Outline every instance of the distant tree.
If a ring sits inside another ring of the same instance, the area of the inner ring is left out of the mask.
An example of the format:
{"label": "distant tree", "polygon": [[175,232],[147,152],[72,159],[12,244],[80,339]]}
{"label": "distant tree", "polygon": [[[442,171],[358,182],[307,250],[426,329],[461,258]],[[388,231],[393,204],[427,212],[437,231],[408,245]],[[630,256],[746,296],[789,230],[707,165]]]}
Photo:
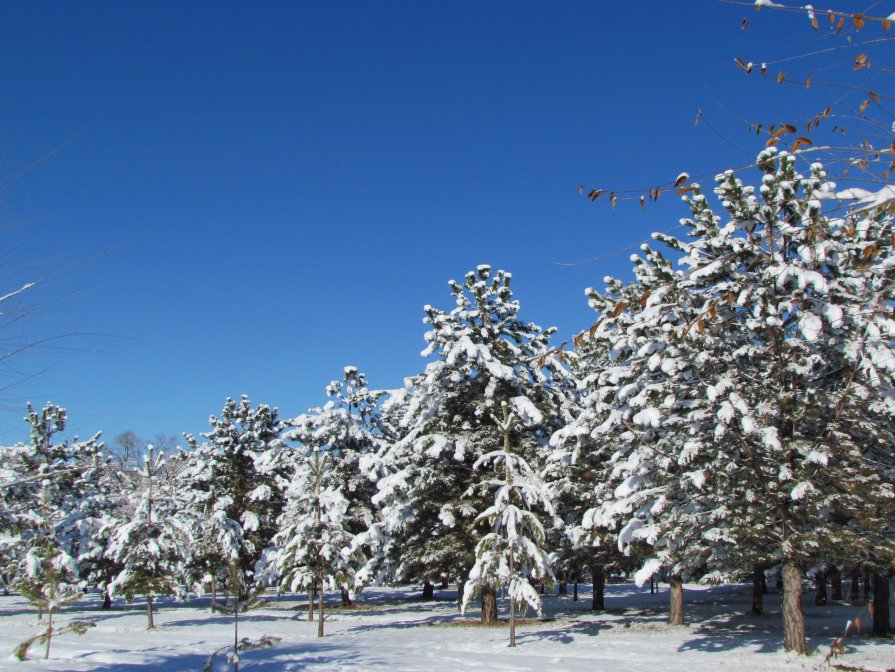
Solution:
{"label": "distant tree", "polygon": [[207,440],[200,445],[192,435],[186,435],[190,449],[178,477],[180,485],[202,529],[197,536],[197,553],[192,562],[193,568],[201,568],[200,580],[224,584],[231,569],[231,560],[237,558],[244,585],[252,587],[255,568],[276,532],[276,520],[284,505],[280,474],[262,466],[269,451],[279,451],[283,445],[280,436],[283,426],[276,409],[263,404],[254,408],[246,395],[238,402],[228,398],[219,417],[210,416],[211,431],[200,435]]}
{"label": "distant tree", "polygon": [[122,568],[108,587],[111,593],[120,593],[129,601],[136,595],[144,595],[146,599],[147,629],[154,629],[153,600],[156,595],[171,595],[177,593],[183,572],[183,562],[190,546],[189,526],[180,518],[176,504],[171,497],[158,492],[157,478],[164,470],[164,453],[156,453],[153,444],[147,444],[142,470],[135,473],[133,499],[129,517],[121,516],[112,530],[107,555]]}

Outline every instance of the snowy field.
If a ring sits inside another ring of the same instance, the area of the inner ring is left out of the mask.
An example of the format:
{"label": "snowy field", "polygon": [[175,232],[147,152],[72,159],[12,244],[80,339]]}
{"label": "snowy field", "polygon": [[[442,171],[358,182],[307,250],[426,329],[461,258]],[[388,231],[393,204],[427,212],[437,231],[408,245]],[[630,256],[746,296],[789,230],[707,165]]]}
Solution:
{"label": "snowy field", "polygon": [[[830,670],[823,660],[832,640],[861,608],[843,602],[816,608],[808,595],[805,601],[809,643],[816,653],[808,658],[783,653],[778,593],[766,596],[766,616],[750,616],[751,584],[716,587],[686,586],[687,627],[666,626],[667,586],[654,595],[628,584],[607,586],[607,614],[590,614],[590,594],[585,586],[577,603],[569,596],[546,598],[544,622],[529,622],[519,628],[517,649],[507,649],[508,627],[477,627],[463,624],[477,618],[477,612],[461,618],[454,603],[456,591],[436,591],[436,601],[420,602],[418,588],[373,588],[362,593],[353,609],[336,609],[337,595],[329,595],[325,638],[316,637],[317,624],[306,621],[306,596],[270,596],[268,604],[240,616],[240,637],[277,636],[283,640],[271,648],[242,653],[240,669],[271,672],[282,670],[442,670],[628,672],[718,672],[722,670]],[[210,653],[233,642],[232,617],[207,612],[207,598],[184,603],[162,601],[156,617],[157,630],[146,632],[145,603],[139,602],[100,612],[95,594],[64,610],[57,620],[61,625],[75,618],[93,620],[97,627],[82,636],[66,635],[53,641],[50,661],[44,661],[42,645],[32,649],[30,659],[22,664],[8,655],[19,642],[36,633],[36,614],[19,596],[0,596],[0,669],[120,672],[147,670],[166,672],[201,671]],[[849,669],[895,670],[895,641],[852,636],[846,641],[846,656],[837,660]],[[214,670],[231,669],[221,655]]]}

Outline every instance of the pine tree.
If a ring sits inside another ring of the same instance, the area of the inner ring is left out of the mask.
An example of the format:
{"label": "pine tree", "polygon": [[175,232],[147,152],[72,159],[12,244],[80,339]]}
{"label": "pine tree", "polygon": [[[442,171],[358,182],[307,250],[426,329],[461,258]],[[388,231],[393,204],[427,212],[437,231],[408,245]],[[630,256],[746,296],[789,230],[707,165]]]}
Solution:
{"label": "pine tree", "polygon": [[143,469],[132,473],[134,490],[132,507],[128,507],[130,516],[119,516],[118,524],[111,530],[112,537],[106,555],[122,567],[109,586],[110,593],[123,595],[129,603],[136,594],[146,596],[147,629],[154,629],[153,602],[154,596],[175,594],[178,590],[183,572],[184,559],[191,542],[188,524],[182,520],[176,503],[170,493],[158,493],[158,477],[163,471],[165,464],[163,453],[155,454],[154,445],[148,444]]}
{"label": "pine tree", "polygon": [[[462,496],[483,477],[473,467],[479,457],[501,446],[491,418],[505,401],[531,427],[516,450],[538,470],[543,466],[550,434],[558,427],[559,387],[553,384],[567,375],[555,357],[545,357],[542,368],[538,366],[553,331],[518,319],[519,306],[510,289],[511,275],[503,271],[492,272],[490,266],[481,266],[466,275],[464,284],[449,282],[456,306],[449,314],[427,305],[425,323],[431,325],[423,357],[436,356],[393,407],[398,414],[399,435],[384,452],[379,463],[382,474],[376,501],[381,505],[387,530],[396,537],[401,559],[393,569],[397,578],[437,579],[441,577],[465,577],[473,565],[478,534],[475,524],[476,514],[488,506],[487,499],[471,500]],[[483,607],[494,613],[493,591],[485,585]]]}
{"label": "pine tree", "polygon": [[[476,523],[486,522],[491,530],[480,539],[475,550],[475,561],[464,590],[461,607],[464,611],[481,586],[506,589],[510,600],[510,646],[515,648],[515,624],[517,604],[534,609],[541,615],[541,597],[530,582],[528,576],[551,583],[554,578],[547,552],[544,548],[546,536],[539,515],[553,516],[553,511],[548,492],[542,480],[525,459],[513,450],[514,438],[519,439],[516,413],[509,411],[505,401],[502,405],[502,418],[491,417],[503,438],[502,449],[491,451],[481,456],[474,465],[475,470],[492,464],[495,476],[470,489],[467,494],[475,494],[474,490],[494,492],[493,504],[476,517]],[[541,419],[539,414],[529,414],[528,421],[537,425]]]}
{"label": "pine tree", "polygon": [[10,481],[4,493],[4,502],[10,505],[10,527],[14,532],[5,556],[11,561],[4,571],[13,578],[12,585],[42,614],[47,613],[47,628],[40,638],[46,642],[45,657],[49,657],[51,642],[54,632],[54,616],[62,606],[78,598],[81,594],[85,583],[80,573],[77,560],[81,549],[81,525],[84,515],[82,498],[93,478],[102,445],[98,434],[83,443],[76,440],[56,442],[56,435],[65,431],[67,415],[63,408],[47,403],[39,413],[29,405],[26,420],[31,428],[30,442],[11,449],[5,460]]}
{"label": "pine tree", "polygon": [[858,555],[872,548],[891,558],[891,543],[879,534],[892,508],[890,433],[893,403],[890,301],[894,298],[888,260],[892,245],[890,213],[883,207],[854,208],[841,218],[825,214],[822,203],[837,194],[818,163],[807,178],[797,173],[794,156],[768,149],[758,157],[763,179],[759,191],[743,185],[732,171],[718,176],[716,192],[731,221],[724,225],[696,184],[688,187],[692,218],[683,221],[692,239],[686,242],[664,234],[655,237],[681,255],[682,271],[672,271],[669,262],[650,249],[635,265],[638,281],[615,304],[595,294],[604,316],[592,334],[605,340],[614,362],[598,376],[577,429],[619,446],[610,454],[611,476],[605,489],[613,495],[589,517],[603,524],[626,519],[620,541],[645,540],[657,551],[643,569],[641,578],[663,566],[721,578],[756,561],[759,547],[774,548],[783,565],[785,648],[804,653],[807,649],[799,600],[803,568],[836,547]]}
{"label": "pine tree", "polygon": [[337,455],[314,446],[308,449],[305,458],[299,462],[288,492],[288,502],[279,522],[279,529],[274,541],[279,549],[275,557],[275,561],[282,588],[293,591],[306,589],[312,602],[315,586],[319,591],[318,636],[324,635],[324,605],[323,598],[325,590],[357,585],[358,568],[365,560],[358,536],[350,528],[352,524],[350,513],[352,502],[343,494],[347,486],[335,467]]}
{"label": "pine tree", "polygon": [[359,564],[342,572],[348,580],[340,585],[344,607],[350,605],[350,594],[372,580],[376,556],[373,548],[375,536],[370,533],[377,515],[372,499],[377,489],[366,464],[374,459],[381,443],[379,437],[379,412],[376,406],[377,400],[383,394],[368,390],[365,375],[352,366],[346,366],[343,381],[332,381],[327,387],[328,402],[322,408],[316,408],[288,422],[293,427],[283,435],[286,440],[300,443],[304,452],[319,451],[325,454],[332,474],[328,477],[341,485],[340,489],[349,504],[343,513],[345,530],[355,538],[355,550],[351,555]]}
{"label": "pine tree", "polygon": [[272,465],[267,453],[279,453],[284,445],[280,437],[282,426],[276,409],[263,404],[254,408],[246,395],[237,402],[228,398],[220,416],[210,416],[211,431],[200,435],[207,440],[201,444],[191,435],[186,436],[190,449],[184,457],[185,463],[178,477],[200,529],[196,537],[197,551],[190,563],[190,574],[194,583],[206,585],[215,591],[217,585],[227,583],[232,559],[237,558],[244,586],[252,587],[256,566],[276,532],[276,520],[283,508],[282,486],[286,465]]}

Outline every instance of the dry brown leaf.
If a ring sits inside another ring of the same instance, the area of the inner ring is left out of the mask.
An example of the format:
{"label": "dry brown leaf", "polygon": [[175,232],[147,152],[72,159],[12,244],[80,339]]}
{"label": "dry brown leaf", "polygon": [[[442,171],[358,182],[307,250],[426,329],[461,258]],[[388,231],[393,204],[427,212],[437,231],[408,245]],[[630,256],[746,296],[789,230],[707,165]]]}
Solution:
{"label": "dry brown leaf", "polygon": [[864,15],[859,13],[852,16],[854,24],[856,30],[860,30],[864,25]]}

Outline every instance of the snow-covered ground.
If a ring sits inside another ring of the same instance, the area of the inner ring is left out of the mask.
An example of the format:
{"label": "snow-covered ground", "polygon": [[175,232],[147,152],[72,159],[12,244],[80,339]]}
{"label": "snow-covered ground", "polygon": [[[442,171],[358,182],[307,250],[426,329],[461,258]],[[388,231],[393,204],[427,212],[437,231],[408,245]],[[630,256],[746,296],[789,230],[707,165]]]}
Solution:
{"label": "snow-covered ground", "polygon": [[[666,626],[667,587],[655,595],[628,584],[607,585],[607,614],[590,614],[590,595],[585,586],[577,603],[570,597],[549,596],[545,601],[545,620],[520,626],[517,649],[507,648],[508,628],[463,626],[477,619],[477,612],[461,617],[455,607],[456,591],[436,591],[436,601],[421,602],[416,588],[371,588],[358,598],[354,609],[332,608],[327,615],[325,638],[316,637],[317,624],[306,621],[306,596],[271,596],[267,605],[240,616],[239,637],[277,636],[283,640],[271,648],[241,653],[240,669],[270,672],[282,670],[463,670],[561,672],[718,672],[724,670],[829,670],[823,659],[833,639],[861,609],[845,602],[816,608],[808,595],[805,601],[809,640],[816,653],[808,658],[783,653],[778,593],[766,596],[766,616],[750,616],[751,586],[735,585],[716,587],[686,586],[687,627]],[[65,609],[57,620],[61,624],[77,618],[93,620],[97,626],[82,636],[68,635],[53,640],[51,659],[44,662],[42,645],[32,649],[30,661],[21,663],[8,655],[18,643],[37,632],[36,614],[19,596],[0,596],[0,669],[121,672],[148,670],[163,672],[201,671],[210,653],[233,642],[232,617],[209,613],[207,598],[184,603],[162,601],[156,617],[157,630],[146,632],[145,603],[137,602],[103,613],[94,594]],[[846,641],[846,656],[835,662],[870,670],[895,669],[895,640],[850,636]],[[213,669],[231,669],[222,655]],[[326,601],[336,607],[337,595]]]}

